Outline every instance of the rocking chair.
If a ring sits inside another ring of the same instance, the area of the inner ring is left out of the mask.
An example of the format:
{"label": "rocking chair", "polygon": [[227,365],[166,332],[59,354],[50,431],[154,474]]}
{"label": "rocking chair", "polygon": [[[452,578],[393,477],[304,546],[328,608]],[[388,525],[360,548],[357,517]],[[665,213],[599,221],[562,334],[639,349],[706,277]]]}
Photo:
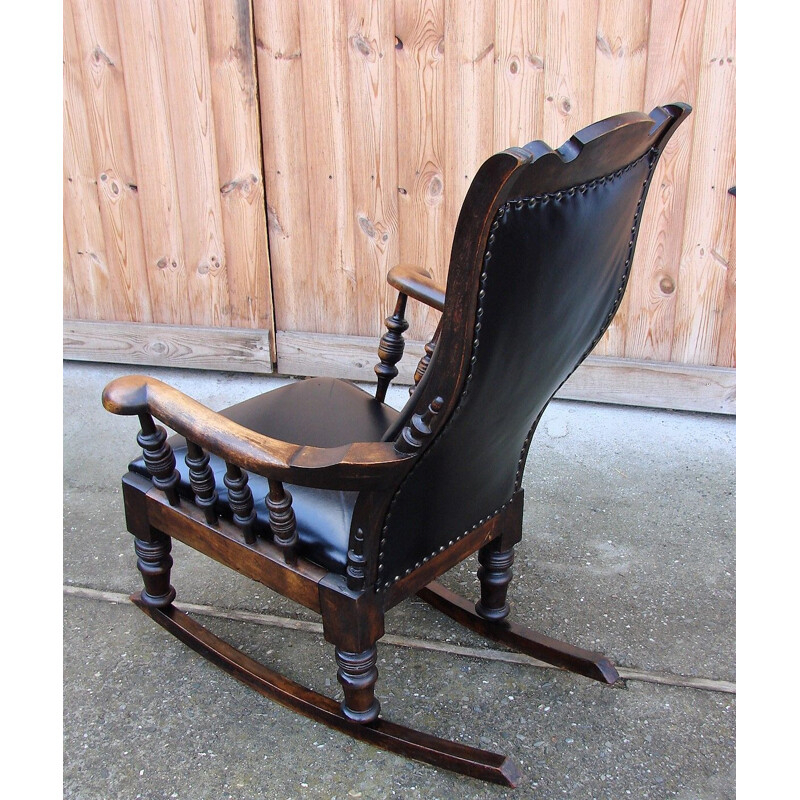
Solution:
{"label": "rocking chair", "polygon": [[[483,164],[468,191],[455,231],[446,292],[420,267],[395,266],[387,280],[400,294],[380,344],[375,398],[346,381],[320,378],[296,382],[216,413],[154,378],[126,376],[106,386],[102,402],[110,413],[139,416],[142,454],[123,478],[125,510],[145,588],[131,600],[175,636],[252,688],[303,714],[373,745],[471,776],[513,786],[520,777],[515,765],[503,756],[432,736],[382,719],[376,695],[376,643],[384,633],[384,612],[414,594],[472,630],[548,663],[611,685],[619,676],[606,657],[540,635],[507,620],[514,546],[522,537],[522,475],[532,437],[550,399],[598,342],[620,305],[629,276],[645,198],[661,151],[691,108],[676,104],[656,108],[651,114],[627,113],[588,126],[555,151],[540,141],[494,155]],[[170,577],[172,537],[321,615],[325,639],[333,645],[344,698],[340,703],[295,683],[244,655],[175,607]],[[438,328],[418,367],[410,399],[400,413],[383,402],[402,353],[407,298],[443,311]],[[437,578],[477,550],[481,596],[474,605],[435,582]],[[178,433],[171,439],[154,418]]]}

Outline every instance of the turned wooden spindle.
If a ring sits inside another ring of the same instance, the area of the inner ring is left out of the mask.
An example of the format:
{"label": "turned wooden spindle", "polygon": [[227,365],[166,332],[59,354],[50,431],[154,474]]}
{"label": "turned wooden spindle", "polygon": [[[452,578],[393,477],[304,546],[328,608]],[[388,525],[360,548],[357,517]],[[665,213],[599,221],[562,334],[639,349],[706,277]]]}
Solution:
{"label": "turned wooden spindle", "polygon": [[398,374],[397,364],[403,355],[405,344],[403,336],[409,325],[405,317],[407,298],[405,294],[399,292],[398,299],[393,314],[384,321],[387,331],[380,339],[378,351],[380,362],[373,367],[377,377],[376,399],[380,402],[384,402],[389,384]]}
{"label": "turned wooden spindle", "polygon": [[431,340],[424,345],[424,354],[418,363],[414,376],[414,386],[409,388],[409,395],[413,394],[420,381],[427,370],[436,347],[440,333],[441,328],[438,326]]}
{"label": "turned wooden spindle", "polygon": [[506,601],[508,587],[513,575],[511,567],[514,559],[514,553],[513,546],[506,550],[499,550],[498,540],[494,540],[480,549],[478,559],[480,565],[476,573],[481,585],[481,598],[476,604],[475,609],[477,614],[488,621],[498,621],[504,619],[509,613],[509,606]]}
{"label": "turned wooden spindle", "polygon": [[218,498],[214,475],[209,465],[210,459],[208,454],[204,452],[200,446],[193,442],[187,440],[187,454],[184,461],[189,469],[189,481],[195,496],[195,501],[198,507],[203,508],[208,524],[215,524],[218,520],[216,505]]}
{"label": "turned wooden spindle", "polygon": [[142,448],[145,465],[152,478],[153,485],[165,493],[171,506],[179,505],[179,498],[177,488],[180,478],[179,474],[176,469],[176,460],[172,449],[167,440],[166,430],[161,425],[156,425],[152,417],[146,413],[138,414],[141,429],[137,437],[137,442]]}
{"label": "turned wooden spindle", "polygon": [[245,543],[252,544],[256,539],[254,528],[256,517],[252,492],[248,484],[248,475],[234,464],[226,463],[227,470],[223,480],[228,490],[229,505],[233,514],[233,519],[235,523],[243,532]]}
{"label": "turned wooden spindle", "polygon": [[170,605],[175,598],[177,592],[170,584],[170,574],[173,560],[170,554],[171,548],[171,538],[165,535],[153,533],[150,540],[135,538],[134,545],[137,558],[137,566],[142,576],[145,588],[140,595],[142,603],[153,608],[164,608]]}
{"label": "turned wooden spindle", "polygon": [[272,531],[275,543],[282,551],[285,562],[292,565],[296,564],[297,559],[296,548],[298,537],[296,527],[296,520],[292,504],[292,497],[290,492],[286,491],[281,481],[269,479],[269,492],[266,498],[266,503],[269,514],[270,527]]}
{"label": "turned wooden spindle", "polygon": [[346,579],[348,588],[353,591],[360,591],[364,588],[365,582],[365,574],[366,558],[364,555],[364,533],[362,529],[358,528],[352,542],[352,546],[347,553]]}
{"label": "turned wooden spindle", "polygon": [[426,440],[431,436],[433,420],[444,404],[442,397],[436,397],[429,405],[424,414],[414,414],[410,422],[404,428],[395,445],[395,449],[401,453],[414,453],[422,448]]}
{"label": "turned wooden spindle", "polygon": [[336,649],[335,656],[338,667],[337,678],[344,691],[345,698],[341,705],[342,713],[350,719],[362,723],[373,722],[380,714],[380,704],[373,691],[378,677],[376,647],[372,646],[362,652],[354,653]]}

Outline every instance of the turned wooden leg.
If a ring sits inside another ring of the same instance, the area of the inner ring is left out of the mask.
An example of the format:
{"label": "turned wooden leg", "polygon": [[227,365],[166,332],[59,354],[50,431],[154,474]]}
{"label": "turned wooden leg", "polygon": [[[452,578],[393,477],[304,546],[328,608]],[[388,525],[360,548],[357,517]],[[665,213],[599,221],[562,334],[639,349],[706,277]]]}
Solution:
{"label": "turned wooden leg", "polygon": [[175,589],[170,585],[170,572],[173,562],[170,552],[172,543],[170,537],[154,531],[148,540],[138,538],[134,540],[135,551],[138,557],[137,566],[142,575],[145,588],[141,593],[141,600],[143,604],[155,608],[164,608],[170,606],[176,595]]}
{"label": "turned wooden leg", "polygon": [[481,585],[481,598],[475,606],[476,613],[483,618],[490,621],[498,621],[504,619],[509,613],[509,606],[506,601],[508,587],[513,575],[511,567],[514,559],[513,546],[505,550],[499,549],[498,545],[501,540],[497,539],[480,549],[479,554],[479,561],[480,565],[477,571],[477,576]]}
{"label": "turned wooden leg", "polygon": [[334,645],[338,680],[344,691],[344,699],[340,706],[341,713],[350,720],[361,723],[371,723],[379,717],[380,705],[375,696],[375,686],[378,676],[376,643],[384,633],[384,613],[375,591],[348,588],[348,578],[352,584],[362,584],[358,556],[363,546],[363,532],[359,529],[351,542],[347,577],[331,574],[325,576],[319,583],[321,612],[325,639]]}
{"label": "turned wooden leg", "polygon": [[377,659],[377,648],[373,646],[359,653],[346,652],[336,648],[337,677],[344,691],[345,698],[341,705],[342,712],[347,718],[360,723],[368,723],[377,719],[380,711],[380,705],[374,693],[378,672],[376,665]]}

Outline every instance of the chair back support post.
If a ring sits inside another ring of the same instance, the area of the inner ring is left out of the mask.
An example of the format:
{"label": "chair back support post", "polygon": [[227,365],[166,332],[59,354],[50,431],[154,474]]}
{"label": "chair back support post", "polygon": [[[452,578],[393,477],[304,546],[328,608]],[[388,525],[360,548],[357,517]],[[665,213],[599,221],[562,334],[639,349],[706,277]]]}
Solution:
{"label": "chair back support post", "polygon": [[421,382],[391,432],[400,450],[411,424],[422,417],[436,397],[443,398],[433,435],[425,438],[389,504],[381,538],[378,586],[384,588],[431,560],[505,509],[520,484],[533,431],[552,397],[597,344],[619,308],[629,277],[644,203],[658,158],[670,136],[690,109],[678,103],[646,114],[625,114],[587,127],[555,151],[539,141],[492,156],[479,170],[464,201],[454,237],[439,343]]}
{"label": "chair back support post", "polygon": [[389,384],[397,376],[399,371],[396,365],[402,357],[405,346],[404,333],[408,328],[409,324],[405,317],[408,296],[400,292],[392,315],[386,318],[385,323],[387,331],[380,339],[378,354],[380,359],[379,363],[375,365],[374,370],[377,376],[376,399],[380,402],[384,402]]}

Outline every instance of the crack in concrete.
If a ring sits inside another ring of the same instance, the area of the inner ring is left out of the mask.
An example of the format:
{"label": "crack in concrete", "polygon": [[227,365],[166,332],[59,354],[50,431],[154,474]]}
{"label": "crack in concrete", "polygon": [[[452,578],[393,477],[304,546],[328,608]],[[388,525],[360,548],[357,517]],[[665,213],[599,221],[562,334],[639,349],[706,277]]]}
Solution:
{"label": "crack in concrete", "polygon": [[[501,662],[519,664],[549,669],[560,669],[527,655],[508,651],[460,646],[449,643],[390,634],[385,634],[380,641],[384,644],[445,653]],[[176,607],[188,613],[287,629],[304,631],[321,635],[323,631],[321,623],[235,609],[222,609],[217,607],[187,603],[175,603]],[[700,677],[692,677],[624,667],[615,663],[618,672],[623,681],[639,681],[677,687],[736,694],[736,682]],[[88,587],[64,585],[63,590],[65,595],[113,603],[130,603],[129,597],[124,594],[93,589]]]}

